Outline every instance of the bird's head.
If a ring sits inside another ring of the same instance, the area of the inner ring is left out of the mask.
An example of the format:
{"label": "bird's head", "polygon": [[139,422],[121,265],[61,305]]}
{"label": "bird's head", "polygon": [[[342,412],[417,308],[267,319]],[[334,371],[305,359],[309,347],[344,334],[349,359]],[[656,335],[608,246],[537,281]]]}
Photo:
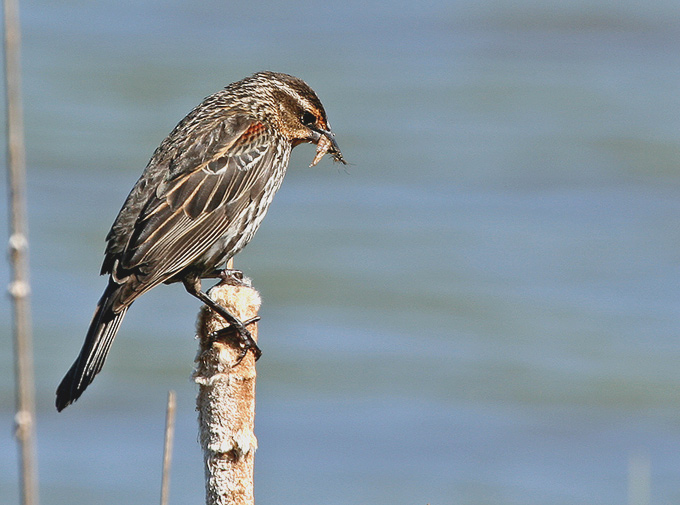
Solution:
{"label": "bird's head", "polygon": [[261,72],[251,76],[261,84],[265,86],[268,93],[272,97],[274,106],[271,112],[279,130],[295,146],[305,142],[318,145],[315,158],[310,166],[315,166],[326,153],[330,154],[335,161],[346,164],[329,124],[324,107],[314,91],[301,79],[286,74],[270,72]]}

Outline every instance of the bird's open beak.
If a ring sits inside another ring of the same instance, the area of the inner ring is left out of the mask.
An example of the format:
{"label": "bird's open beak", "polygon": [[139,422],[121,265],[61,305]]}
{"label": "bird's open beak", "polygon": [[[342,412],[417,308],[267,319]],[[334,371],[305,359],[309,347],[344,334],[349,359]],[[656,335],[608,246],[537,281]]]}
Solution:
{"label": "bird's open beak", "polygon": [[335,135],[332,131],[319,128],[312,128],[311,141],[317,145],[317,150],[316,155],[310,166],[315,166],[326,153],[330,153],[335,161],[345,164],[347,164],[335,139]]}

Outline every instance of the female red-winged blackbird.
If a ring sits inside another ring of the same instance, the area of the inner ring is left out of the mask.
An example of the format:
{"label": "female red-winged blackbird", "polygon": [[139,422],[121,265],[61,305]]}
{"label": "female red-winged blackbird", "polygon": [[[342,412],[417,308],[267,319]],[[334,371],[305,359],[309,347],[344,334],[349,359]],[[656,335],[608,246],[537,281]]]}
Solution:
{"label": "female red-winged blackbird", "polygon": [[301,143],[310,142],[318,146],[313,166],[328,152],[337,161],[345,163],[331,130],[322,104],[313,90],[301,79],[281,73],[261,72],[227,86],[221,91],[208,97],[182,120],[156,150],[146,168],[128,196],[107,237],[107,246],[101,274],[110,274],[109,283],[97,306],[80,354],[57,389],[56,407],[60,411],[80,397],[102,367],[113,340],[129,307],[139,296],[159,284],[182,281],[188,292],[201,300],[227,320],[240,336],[244,353],[251,348],[257,358],[260,352],[245,326],[253,321],[242,322],[211,300],[201,289],[200,279],[224,274],[223,265],[252,239],[284,177],[292,148]]}

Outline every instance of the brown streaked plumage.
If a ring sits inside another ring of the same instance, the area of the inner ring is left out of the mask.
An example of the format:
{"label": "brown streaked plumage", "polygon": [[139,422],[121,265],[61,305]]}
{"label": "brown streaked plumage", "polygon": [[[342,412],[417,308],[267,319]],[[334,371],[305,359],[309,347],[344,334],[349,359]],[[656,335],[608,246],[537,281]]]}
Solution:
{"label": "brown streaked plumage", "polygon": [[292,148],[303,142],[318,144],[313,166],[328,152],[337,161],[345,163],[332,133],[322,104],[312,89],[300,79],[282,73],[261,72],[235,83],[208,97],[181,121],[155,151],[146,168],[128,196],[107,236],[107,245],[101,275],[109,274],[109,283],[98,304],[80,354],[57,389],[56,407],[60,410],[77,400],[101,369],[126,311],[138,297],[159,284],[182,281],[187,290],[225,318],[241,337],[244,353],[251,348],[258,358],[260,352],[243,323],[209,299],[201,289],[200,278],[220,276],[228,260],[244,248],[256,232],[285,174]]}

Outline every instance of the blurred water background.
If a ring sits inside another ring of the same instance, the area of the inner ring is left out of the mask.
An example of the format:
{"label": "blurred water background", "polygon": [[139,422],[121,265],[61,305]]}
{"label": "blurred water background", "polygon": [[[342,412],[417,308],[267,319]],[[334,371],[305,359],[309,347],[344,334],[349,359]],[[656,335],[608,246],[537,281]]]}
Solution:
{"label": "blurred water background", "polygon": [[[650,470],[638,472],[640,503],[680,503],[680,226],[680,4],[667,0],[645,2],[501,0],[339,2],[22,1],[24,107],[27,143],[40,483],[42,505],[155,503],[159,493],[166,390],[178,391],[178,421],[170,503],[203,502],[202,460],[196,440],[195,388],[190,379],[195,350],[194,323],[199,305],[177,285],[159,288],[141,298],[128,314],[103,372],[79,402],[58,415],[53,407],[54,389],[75,357],[105,280],[98,277],[106,233],[125,197],[161,139],[203,97],[259,69],[283,71],[303,77],[321,96],[350,168],[343,170],[327,160],[311,170],[312,146],[296,148],[287,178],[255,240],[236,260],[263,295],[257,417],[256,498],[258,504],[627,504],[630,467]],[[0,306],[0,503],[17,503],[16,450],[12,439],[13,385],[9,302]],[[7,237],[6,205],[1,207],[0,232]],[[8,266],[0,265],[0,284],[8,284]]]}

